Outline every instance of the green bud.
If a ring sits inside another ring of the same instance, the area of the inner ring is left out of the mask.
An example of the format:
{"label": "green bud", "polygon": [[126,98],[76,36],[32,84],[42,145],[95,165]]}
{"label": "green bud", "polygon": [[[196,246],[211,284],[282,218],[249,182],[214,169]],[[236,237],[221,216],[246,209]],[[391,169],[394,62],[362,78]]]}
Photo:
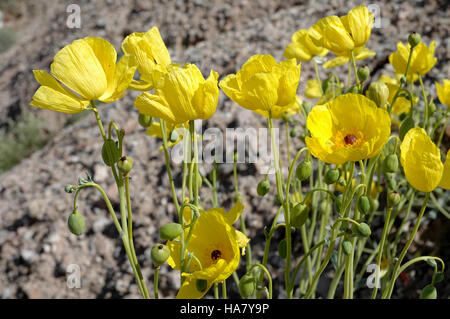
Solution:
{"label": "green bud", "polygon": [[327,184],[331,184],[335,183],[339,180],[340,174],[340,170],[338,169],[331,169],[327,171],[325,175],[325,181]]}
{"label": "green bud", "polygon": [[278,247],[278,251],[280,258],[285,259],[287,255],[287,243],[285,239],[284,239],[280,241]]}
{"label": "green bud", "polygon": [[131,170],[133,166],[133,161],[130,157],[126,156],[123,157],[119,159],[117,166],[119,170],[122,174],[128,174]]}
{"label": "green bud", "polygon": [[363,67],[358,68],[357,74],[360,81],[363,82],[368,78],[370,74],[370,70],[367,66],[363,66]]}
{"label": "green bud", "polygon": [[204,292],[207,288],[207,280],[201,279],[197,279],[196,282],[196,289],[200,292]]}
{"label": "green bud", "polygon": [[377,210],[379,206],[379,201],[376,199],[374,199],[370,198],[369,201],[370,201],[371,211],[373,212],[377,211]]}
{"label": "green bud", "polygon": [[319,206],[319,211],[321,214],[325,214],[328,213],[331,207],[331,204],[330,203],[326,201],[322,201]]}
{"label": "green bud", "polygon": [[420,34],[414,32],[410,34],[408,38],[408,42],[412,48],[416,46],[421,42],[421,38]]}
{"label": "green bud", "polygon": [[105,143],[103,144],[102,149],[102,158],[104,162],[107,166],[111,166],[115,164],[119,159],[121,154],[119,149],[117,146],[115,141],[111,139],[107,139]]}
{"label": "green bud", "polygon": [[174,143],[179,139],[179,135],[177,131],[175,130],[173,130],[170,134],[169,138],[170,142]]}
{"label": "green bud", "polygon": [[305,101],[305,102],[302,103],[302,105],[304,109],[307,114],[309,113],[311,109],[311,105],[310,103]]}
{"label": "green bud", "polygon": [[309,178],[312,172],[312,165],[311,161],[307,160],[299,164],[296,169],[296,174],[297,178],[301,181],[304,181]]}
{"label": "green bud", "polygon": [[159,230],[159,235],[161,239],[166,240],[172,240],[176,238],[182,234],[183,232],[183,228],[181,224],[175,223],[170,223],[163,225]]}
{"label": "green bud", "polygon": [[432,285],[431,284],[426,286],[422,289],[420,296],[420,299],[437,299],[437,293],[436,288]]}
{"label": "green bud", "polygon": [[153,117],[142,114],[139,114],[138,121],[140,125],[144,128],[146,128],[150,127],[153,121]]}
{"label": "green bud", "polygon": [[346,255],[350,255],[352,253],[353,249],[352,243],[348,240],[344,240],[342,244],[343,250]]}
{"label": "green bud", "polygon": [[368,197],[364,195],[360,197],[358,201],[358,208],[360,212],[364,215],[366,215],[370,210],[370,201]]}
{"label": "green bud", "polygon": [[371,234],[371,230],[368,224],[367,224],[363,222],[362,224],[361,222],[359,226],[357,226],[357,230],[358,234],[364,237],[369,237]]}
{"label": "green bud", "polygon": [[283,113],[282,117],[284,122],[288,122],[287,123],[291,122],[291,117],[289,113],[285,112],[286,113]]}
{"label": "green bud", "polygon": [[250,274],[245,274],[239,281],[239,291],[241,296],[246,299],[253,295],[256,289],[256,281],[254,277]]}
{"label": "green bud", "polygon": [[437,108],[434,102],[434,100],[431,100],[431,101],[428,106],[430,107],[428,108],[429,114],[427,115],[431,116],[435,111],[436,113]]}
{"label": "green bud", "polygon": [[341,212],[341,208],[343,200],[343,194],[339,194],[336,198],[335,203],[335,208],[337,212]]}
{"label": "green bud", "polygon": [[240,194],[236,194],[234,197],[234,201],[235,203],[239,202],[242,203],[243,201],[243,199],[241,195]]}
{"label": "green bud", "polygon": [[403,122],[402,120],[402,122],[399,129],[399,136],[402,141],[404,137],[410,129],[414,128],[415,124],[413,119],[411,116],[407,116]]}
{"label": "green bud", "polygon": [[65,186],[65,192],[68,193],[72,193],[74,189],[73,185],[68,184],[68,185]]}
{"label": "green bud", "polygon": [[397,172],[398,168],[398,158],[396,154],[391,154],[387,156],[386,157],[383,162],[383,169],[385,173],[393,173]]}
{"label": "green bud", "polygon": [[400,196],[397,192],[390,192],[388,195],[387,199],[388,207],[392,207],[396,205],[400,202],[401,197]]}
{"label": "green bud", "polygon": [[394,173],[385,173],[385,177],[386,175],[388,189],[393,190],[394,190],[398,187],[397,186],[395,175]]}
{"label": "green bud", "polygon": [[294,129],[293,128],[290,132],[290,137],[293,138],[297,136],[297,131]]}
{"label": "green bud", "polygon": [[257,192],[259,196],[264,196],[269,192],[270,188],[270,183],[266,180],[262,180],[264,181],[259,182],[257,186]]}
{"label": "green bud", "polygon": [[339,179],[338,184],[343,187],[345,187],[347,184],[346,180],[344,178],[340,178],[342,179]]}
{"label": "green bud", "polygon": [[307,206],[301,203],[299,203],[292,208],[291,213],[291,225],[297,228],[301,228],[305,223],[308,217],[308,211]]}
{"label": "green bud", "polygon": [[375,102],[378,107],[382,107],[387,103],[389,96],[389,90],[386,84],[382,82],[376,81],[378,82],[372,82],[369,87],[368,94],[369,98],[373,101]]}
{"label": "green bud", "polygon": [[355,85],[351,87],[349,87],[351,88],[347,91],[354,94],[359,94],[359,88]]}
{"label": "green bud", "polygon": [[85,221],[83,216],[75,210],[74,210],[72,214],[69,216],[68,223],[69,231],[75,235],[79,236],[84,233],[85,227]]}
{"label": "green bud", "polygon": [[151,258],[152,262],[155,267],[159,267],[160,266],[166,262],[170,255],[170,249],[165,245],[161,244],[157,244],[152,247],[151,252]]}

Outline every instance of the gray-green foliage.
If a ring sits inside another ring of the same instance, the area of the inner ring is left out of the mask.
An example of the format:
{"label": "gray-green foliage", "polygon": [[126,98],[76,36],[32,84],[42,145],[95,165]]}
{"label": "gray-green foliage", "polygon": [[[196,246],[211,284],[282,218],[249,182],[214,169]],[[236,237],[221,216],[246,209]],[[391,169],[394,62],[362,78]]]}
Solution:
{"label": "gray-green foliage", "polygon": [[45,144],[46,140],[43,130],[43,120],[30,113],[26,113],[17,121],[9,120],[9,128],[0,130],[0,173],[2,173],[20,162],[22,159],[27,157],[32,154],[35,150],[40,148]]}

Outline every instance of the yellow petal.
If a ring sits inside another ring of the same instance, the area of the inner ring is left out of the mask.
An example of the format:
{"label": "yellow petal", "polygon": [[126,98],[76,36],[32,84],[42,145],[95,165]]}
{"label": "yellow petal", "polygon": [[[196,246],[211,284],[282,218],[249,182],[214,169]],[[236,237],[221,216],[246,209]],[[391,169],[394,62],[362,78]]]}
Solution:
{"label": "yellow petal", "polygon": [[120,59],[115,68],[115,72],[113,77],[109,80],[107,89],[103,95],[98,99],[104,102],[109,103],[113,102],[121,98],[125,93],[133,79],[133,77],[137,67],[136,61],[134,57],[129,55],[125,55]]}
{"label": "yellow petal", "polygon": [[56,90],[51,87],[47,86],[41,86],[34,94],[32,102],[30,102],[31,107],[32,106],[55,111],[72,114],[81,112],[89,105],[89,101],[84,101],[70,95],[63,93],[59,90]]}
{"label": "yellow petal", "polygon": [[373,26],[373,14],[369,13],[367,7],[362,5],[355,8],[349,11],[348,15],[341,17],[341,20],[354,41],[355,47],[360,47],[365,45],[368,40],[370,36],[371,30]]}
{"label": "yellow petal", "polygon": [[212,70],[211,70],[210,74],[206,81],[200,84],[194,95],[192,103],[197,115],[196,117],[200,119],[206,120],[212,117],[216,110],[217,104],[218,104],[219,90],[217,83],[218,77],[218,73]]}
{"label": "yellow petal", "polygon": [[438,97],[441,103],[445,105],[450,106],[450,80],[446,79],[443,80],[443,85],[441,86],[438,82],[434,83],[436,84],[436,89]]}
{"label": "yellow petal", "polygon": [[450,190],[450,149],[447,153],[445,162],[444,163],[443,173],[439,186],[448,190],[449,188]]}

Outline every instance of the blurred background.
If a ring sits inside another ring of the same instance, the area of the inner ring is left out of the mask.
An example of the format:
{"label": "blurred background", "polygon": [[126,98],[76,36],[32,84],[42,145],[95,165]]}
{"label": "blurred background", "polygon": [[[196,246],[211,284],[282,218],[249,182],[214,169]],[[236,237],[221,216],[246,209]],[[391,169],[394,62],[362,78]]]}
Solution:
{"label": "blurred background", "polygon": [[[76,184],[77,178],[88,172],[106,190],[114,205],[119,205],[114,181],[100,157],[101,139],[92,113],[70,115],[32,108],[29,104],[38,85],[32,74],[33,69],[48,70],[56,52],[76,39],[88,36],[103,37],[112,43],[121,55],[120,45],[124,37],[133,32],[144,32],[154,26],[158,27],[174,61],[196,63],[206,76],[212,68],[222,77],[239,69],[250,56],[256,54],[272,54],[278,61],[283,58],[283,51],[295,30],[310,27],[317,19],[330,15],[343,15],[359,4],[375,5],[379,7],[380,28],[374,28],[367,47],[377,53],[376,57],[357,63],[369,65],[375,80],[382,74],[394,75],[388,60],[398,41],[406,42],[409,32],[418,31],[427,45],[434,39],[438,62],[425,78],[425,85],[436,98],[434,83],[450,76],[450,13],[448,0],[414,1],[343,1],[247,0],[185,0],[133,0],[52,1],[0,0],[0,298],[136,298],[139,293],[119,238],[99,194],[93,190],[82,191],[78,206],[87,223],[86,233],[79,238],[69,233],[66,221],[72,209],[73,196],[64,192],[65,184]],[[132,186],[136,249],[148,286],[152,288],[153,273],[149,256],[150,249],[158,240],[157,231],[160,225],[174,220],[175,212],[172,204],[159,140],[146,136],[137,123],[137,111],[132,105],[137,92],[129,92],[126,97],[111,105],[100,107],[103,122],[115,121],[126,131],[125,152],[134,159]],[[263,177],[257,165],[243,163],[239,168],[239,184],[244,197],[245,213],[255,258],[261,258],[263,251],[263,225],[270,223],[274,215],[273,194],[262,199],[256,195],[256,185]],[[432,254],[450,260],[450,222],[441,213],[427,214],[424,225],[410,250],[411,254]],[[210,120],[203,123],[203,127],[265,127],[262,118],[234,104],[221,93],[217,114]],[[432,268],[424,263],[411,268],[404,278],[398,281],[394,298],[417,298],[421,288],[431,282]],[[226,209],[232,206],[233,191],[231,167],[221,166],[219,200]],[[178,272],[170,271],[167,265],[162,267],[160,277],[160,297],[173,297],[178,287]],[[274,252],[269,262],[275,285],[274,298],[285,296],[277,288],[284,281],[278,271],[285,264]],[[79,265],[81,272],[81,288],[69,289],[66,283],[66,272],[70,264]],[[303,63],[298,94],[303,97],[306,80],[313,78],[313,63]],[[80,7],[81,28],[71,28],[68,19],[73,11],[66,12],[71,3]],[[449,298],[450,286],[446,280],[436,286],[439,298]],[[238,297],[234,282],[229,279],[230,297]],[[450,127],[447,127],[443,145],[449,145]],[[331,267],[323,281],[324,288],[333,274]],[[362,288],[358,296],[368,298],[370,291]],[[292,142],[296,150],[302,147],[298,138]],[[175,179],[180,180],[180,168],[175,165]],[[334,71],[344,74],[347,70],[344,66]],[[298,239],[295,248],[301,249]]]}

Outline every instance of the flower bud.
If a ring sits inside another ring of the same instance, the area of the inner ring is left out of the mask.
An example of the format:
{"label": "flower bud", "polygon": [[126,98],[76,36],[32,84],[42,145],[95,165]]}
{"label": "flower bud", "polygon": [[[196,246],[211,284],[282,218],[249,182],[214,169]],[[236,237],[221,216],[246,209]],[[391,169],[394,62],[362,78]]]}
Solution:
{"label": "flower bud", "polygon": [[264,181],[259,182],[257,186],[257,192],[259,196],[264,196],[269,192],[270,188],[270,183],[266,180],[262,180]]}
{"label": "flower bud", "polygon": [[296,132],[295,128],[291,130],[290,133],[290,137],[293,138],[297,136],[297,130]]}
{"label": "flower bud", "polygon": [[359,90],[358,86],[354,85],[355,86],[350,87],[348,91],[349,92],[355,94],[359,94]]}
{"label": "flower bud", "polygon": [[170,142],[174,143],[179,139],[179,135],[177,131],[175,130],[173,130],[170,134],[169,138]]}
{"label": "flower bud", "polygon": [[287,243],[285,239],[284,239],[280,241],[278,247],[278,251],[280,258],[285,259],[287,255]]}
{"label": "flower bud", "polygon": [[72,193],[74,190],[74,186],[69,184],[65,186],[65,192],[68,193]]}
{"label": "flower bud", "polygon": [[335,203],[335,208],[337,212],[341,212],[341,208],[343,200],[343,194],[339,194],[336,198]]}
{"label": "flower bud", "polygon": [[378,107],[382,107],[387,103],[389,96],[389,90],[386,84],[382,82],[376,81],[378,82],[372,82],[369,87],[368,94],[369,98],[373,101],[375,102]]}
{"label": "flower bud", "polygon": [[369,237],[371,234],[371,230],[368,224],[364,223],[360,223],[358,227],[357,225],[356,231],[357,229],[358,234],[364,237]]}
{"label": "flower bud", "polygon": [[301,228],[304,224],[306,221],[308,217],[308,211],[307,206],[301,203],[299,203],[292,208],[291,213],[291,225],[297,228]]}
{"label": "flower bud", "polygon": [[291,117],[289,113],[285,112],[284,114],[283,112],[282,118],[284,122],[288,123],[292,121]]}
{"label": "flower bud", "polygon": [[119,149],[117,146],[115,141],[111,139],[107,139],[105,143],[103,144],[102,149],[102,158],[104,162],[107,166],[111,166],[115,164],[119,159],[121,154]]}
{"label": "flower bud", "polygon": [[383,162],[383,169],[385,173],[395,173],[398,169],[398,158],[396,154],[391,154],[387,156],[386,157]]}
{"label": "flower bud", "polygon": [[358,79],[362,82],[363,82],[368,78],[370,74],[370,70],[367,66],[363,66],[363,67],[358,68],[357,75],[358,75]]}
{"label": "flower bud", "polygon": [[147,128],[152,125],[153,119],[151,116],[149,116],[143,114],[139,114],[138,121],[140,125],[144,128]]}
{"label": "flower bud", "polygon": [[419,33],[414,32],[410,34],[408,38],[408,42],[412,48],[418,45],[421,41],[421,37]]}
{"label": "flower bud", "polygon": [[241,296],[246,299],[253,295],[256,289],[256,281],[254,277],[250,274],[245,274],[239,281],[239,291]]}
{"label": "flower bud", "polygon": [[170,255],[170,249],[165,245],[161,244],[157,244],[152,247],[151,252],[151,258],[152,262],[155,267],[159,267],[160,266],[166,262]]}
{"label": "flower bud", "polygon": [[360,197],[358,201],[358,208],[360,212],[364,215],[366,215],[370,210],[370,202],[368,197],[364,195]]}
{"label": "flower bud", "polygon": [[311,161],[307,160],[299,164],[296,169],[296,174],[297,178],[301,181],[303,181],[310,177],[310,176],[312,172],[312,165]]}
{"label": "flower bud", "polygon": [[159,235],[161,239],[166,240],[172,240],[176,238],[182,234],[183,232],[183,228],[181,224],[175,223],[170,223],[163,225],[159,230]]}
{"label": "flower bud", "polygon": [[75,235],[79,236],[84,232],[85,228],[85,221],[83,216],[75,210],[74,210],[72,214],[69,216],[68,223],[69,231]]}
{"label": "flower bud", "polygon": [[432,285],[431,284],[426,286],[422,289],[420,296],[420,299],[437,299],[437,293],[436,288]]}
{"label": "flower bud", "polygon": [[396,179],[395,178],[395,174],[393,173],[385,173],[386,179],[387,181],[387,185],[389,190],[395,190],[397,187]]}
{"label": "flower bud", "polygon": [[428,108],[429,114],[427,115],[431,116],[435,111],[436,113],[437,108],[433,100],[431,100],[428,106],[430,107]]}
{"label": "flower bud", "polygon": [[328,213],[331,207],[331,204],[330,203],[326,201],[322,201],[319,206],[319,210],[320,214],[324,214]]}
{"label": "flower bud", "polygon": [[325,175],[325,182],[328,184],[332,184],[336,183],[339,179],[340,175],[340,173],[339,169],[331,169],[327,171]]}
{"label": "flower bud", "polygon": [[239,202],[242,203],[243,201],[243,199],[241,195],[240,194],[236,194],[234,197],[234,201],[235,203]]}
{"label": "flower bud", "polygon": [[123,157],[119,159],[117,166],[119,170],[122,174],[128,174],[131,170],[133,166],[133,161],[130,157],[126,156]]}
{"label": "flower bud", "polygon": [[196,282],[196,289],[200,292],[204,292],[207,288],[207,280],[201,279],[197,279]]}
{"label": "flower bud", "polygon": [[338,183],[340,186],[345,187],[347,184],[346,180],[344,178],[340,178],[338,182]]}
{"label": "flower bud", "polygon": [[373,212],[377,211],[377,210],[379,206],[379,201],[376,199],[374,199],[370,198],[369,201],[370,201],[371,211]]}
{"label": "flower bud", "polygon": [[396,205],[400,202],[401,197],[400,196],[397,192],[390,192],[388,195],[387,199],[388,207],[392,207]]}
{"label": "flower bud", "polygon": [[342,246],[343,250],[346,255],[350,255],[352,253],[353,249],[352,243],[348,240],[344,240],[342,244]]}
{"label": "flower bud", "polygon": [[310,103],[305,101],[305,102],[302,103],[302,105],[304,109],[307,114],[309,113],[311,109],[311,105]]}
{"label": "flower bud", "polygon": [[414,128],[415,124],[415,123],[412,117],[411,116],[407,116],[402,122],[399,129],[399,137],[402,142],[404,137],[410,129]]}

